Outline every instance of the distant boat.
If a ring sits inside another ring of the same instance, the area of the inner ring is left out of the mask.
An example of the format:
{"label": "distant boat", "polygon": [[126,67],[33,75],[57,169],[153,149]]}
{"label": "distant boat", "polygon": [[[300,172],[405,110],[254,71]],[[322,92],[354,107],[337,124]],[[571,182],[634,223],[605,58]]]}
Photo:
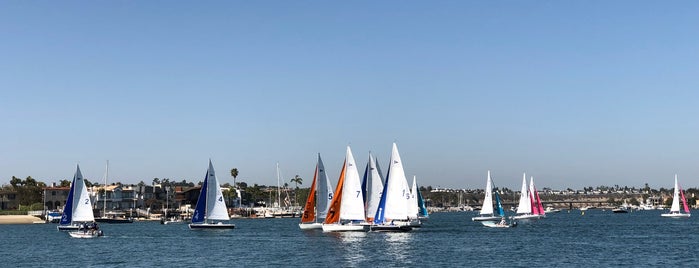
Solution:
{"label": "distant boat", "polygon": [[322,229],[322,220],[325,219],[333,194],[330,182],[326,174],[324,166],[320,156],[320,154],[318,154],[317,164],[315,169],[313,181],[310,190],[302,216],[301,221],[299,224],[300,229]]}
{"label": "distant boat", "polygon": [[124,213],[112,212],[107,213],[106,208],[107,210],[106,202],[107,198],[106,197],[107,192],[106,191],[109,167],[109,162],[107,161],[106,165],[105,174],[105,178],[103,204],[102,216],[98,218],[95,218],[95,221],[101,223],[110,223],[114,224],[119,223],[133,223],[133,219],[129,218],[126,218]]}
{"label": "distant boat", "polygon": [[219,183],[215,175],[214,169],[210,159],[209,161],[209,165],[195,208],[189,227],[191,229],[231,229],[235,228],[235,224],[225,223],[223,222],[230,220],[220,187]]}
{"label": "distant boat", "polygon": [[[691,216],[689,208],[687,204],[685,196],[681,188],[678,183],[677,176],[675,173],[675,179],[673,199],[672,205],[669,213],[661,214],[662,217],[683,218],[687,218]],[[680,199],[682,202],[684,213],[680,212],[680,205],[679,207]]]}
{"label": "distant boat", "polygon": [[67,231],[78,230],[86,223],[94,222],[94,218],[91,201],[82,175],[78,165],[72,181],[71,186],[59,224],[56,228],[60,231]]}
{"label": "distant boat", "polygon": [[619,207],[612,209],[612,212],[615,213],[628,213],[628,209],[626,207],[620,206],[622,207]]}
{"label": "distant boat", "polygon": [[519,200],[519,204],[516,210],[516,215],[512,218],[520,220],[528,220],[539,219],[540,215],[533,213],[533,204],[531,198],[532,197],[527,186],[526,178],[526,174],[523,174],[523,178],[520,198]]}
{"label": "distant boat", "polygon": [[[487,179],[486,184],[484,201],[480,211],[480,216],[474,217],[473,216],[472,221],[499,221],[504,216],[504,211],[498,215],[494,214],[493,204],[492,189],[492,179],[489,170],[487,173]],[[502,209],[501,204],[498,208]]]}
{"label": "distant boat", "polygon": [[323,223],[322,228],[324,232],[355,231],[367,231],[369,227],[365,220],[364,205],[360,180],[355,161],[349,146],[347,146],[346,155],[339,179],[333,195],[327,217]]}
{"label": "distant boat", "polygon": [[419,187],[417,187],[417,198],[419,210],[418,214],[418,218],[423,221],[428,219],[429,217],[429,213],[426,207],[425,201],[419,189]]}
{"label": "distant boat", "polygon": [[380,168],[374,157],[370,153],[368,162],[364,174],[362,182],[362,188],[365,199],[366,215],[366,222],[372,222],[378,209],[383,189],[383,185],[384,181],[382,177]]}
{"label": "distant boat", "polygon": [[371,227],[371,231],[410,231],[413,227],[409,217],[410,191],[404,171],[402,161],[398,152],[397,145],[393,142],[392,152],[387,176],[378,209]]}

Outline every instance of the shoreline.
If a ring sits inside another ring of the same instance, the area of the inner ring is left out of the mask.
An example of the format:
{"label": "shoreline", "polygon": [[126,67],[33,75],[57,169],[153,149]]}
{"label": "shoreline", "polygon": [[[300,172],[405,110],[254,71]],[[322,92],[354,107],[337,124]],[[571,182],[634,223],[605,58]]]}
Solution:
{"label": "shoreline", "polygon": [[0,224],[26,224],[45,223],[45,221],[40,218],[34,216],[26,215],[0,215]]}

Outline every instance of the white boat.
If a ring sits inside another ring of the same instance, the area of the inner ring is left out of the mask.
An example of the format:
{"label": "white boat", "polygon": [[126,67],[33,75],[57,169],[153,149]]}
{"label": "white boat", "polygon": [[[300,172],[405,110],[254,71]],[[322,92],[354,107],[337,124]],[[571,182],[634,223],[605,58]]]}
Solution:
{"label": "white boat", "polygon": [[107,198],[106,196],[107,194],[106,189],[108,176],[109,166],[109,160],[106,164],[105,175],[105,189],[103,192],[103,206],[102,213],[101,217],[95,219],[96,222],[103,223],[133,223],[133,219],[125,217],[125,213],[121,212],[107,212],[107,207],[106,202]]}
{"label": "white boat", "polygon": [[410,192],[410,195],[408,203],[408,216],[409,226],[414,227],[421,227],[422,223],[420,217],[420,207],[418,197],[418,190],[417,185],[416,176],[413,176],[413,180]]}
{"label": "white boat", "polygon": [[[673,199],[672,205],[669,213],[665,213],[661,214],[662,217],[681,218],[689,218],[691,215],[684,193],[678,183],[677,176],[675,173],[675,179]],[[683,206],[684,213],[680,212],[680,199]]]}
{"label": "white boat", "polygon": [[72,181],[71,186],[61,218],[57,229],[61,231],[74,231],[80,229],[85,223],[93,223],[95,220],[93,213],[91,200],[88,193],[82,174],[78,165]]}
{"label": "white boat", "polygon": [[[409,217],[409,208],[412,204],[410,201],[410,192],[403,168],[403,164],[398,151],[397,145],[393,142],[392,151],[388,172],[378,210],[374,218],[371,230],[378,231],[408,231],[413,228],[409,226],[412,224]],[[415,217],[418,216],[416,211]]]}
{"label": "white boat", "polygon": [[515,227],[517,226],[517,222],[515,221],[514,220],[508,223],[505,219],[504,217],[499,221],[483,221],[481,222],[484,226],[494,228],[508,228]]}
{"label": "white boat", "polygon": [[103,236],[103,234],[101,230],[88,230],[84,231],[78,230],[80,231],[73,231],[69,232],[69,235],[74,238],[94,238],[98,237]]}
{"label": "white boat", "polygon": [[381,199],[381,195],[383,191],[383,184],[384,182],[380,168],[374,157],[370,153],[368,162],[366,167],[362,185],[363,185],[365,193],[366,199],[366,218],[367,222],[373,221],[374,217],[379,206],[379,203]]}
{"label": "white boat", "polygon": [[192,229],[233,229],[236,225],[224,222],[226,222],[230,220],[221,190],[212,165],[211,160],[209,160],[209,165],[195,208],[189,228]]}
{"label": "white boat", "polygon": [[532,213],[532,208],[533,208],[532,204],[531,197],[529,190],[527,186],[526,178],[526,174],[523,174],[523,178],[520,198],[519,200],[519,204],[516,210],[516,215],[512,218],[519,220],[528,220],[539,219],[540,216]]}
{"label": "white boat", "polygon": [[349,146],[347,145],[346,156],[338,182],[333,195],[328,213],[322,225],[323,232],[354,231],[368,231],[368,225],[365,220],[364,203],[361,187],[361,183],[354,158]]}
{"label": "white boat", "polygon": [[333,194],[330,182],[325,171],[324,165],[319,154],[318,155],[317,163],[314,174],[314,177],[302,216],[299,225],[300,229],[322,229],[322,222],[325,218],[327,214]]}
{"label": "white boat", "polygon": [[474,217],[473,216],[472,221],[499,221],[503,215],[495,215],[493,207],[492,186],[492,181],[489,169],[487,175],[487,179],[486,184],[484,201],[480,211],[480,216]]}

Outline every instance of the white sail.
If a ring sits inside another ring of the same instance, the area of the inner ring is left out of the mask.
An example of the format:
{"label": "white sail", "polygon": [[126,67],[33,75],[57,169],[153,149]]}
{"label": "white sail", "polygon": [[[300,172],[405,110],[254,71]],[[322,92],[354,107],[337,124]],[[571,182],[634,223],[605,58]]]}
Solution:
{"label": "white sail", "polygon": [[400,156],[396,144],[393,143],[391,159],[390,160],[389,173],[386,182],[386,194],[384,218],[394,220],[407,220],[408,216],[408,204],[407,200],[409,197],[410,190],[408,186]]}
{"label": "white sail", "polygon": [[369,160],[368,164],[366,192],[367,197],[366,208],[366,218],[374,218],[380,202],[381,196],[383,189],[383,180],[378,168],[376,161],[373,156],[369,153]]}
{"label": "white sail", "polygon": [[674,191],[672,204],[670,210],[670,212],[675,212],[679,213],[680,211],[680,203],[679,205],[680,197],[680,193],[677,177],[677,175],[675,175],[674,187]]}
{"label": "white sail", "polygon": [[490,172],[488,169],[487,175],[487,179],[485,191],[485,196],[482,207],[480,213],[480,215],[487,215],[492,216],[493,214],[493,209],[492,188],[492,182]]}
{"label": "white sail", "polygon": [[213,167],[211,161],[209,161],[208,174],[207,181],[207,204],[206,219],[213,220],[230,220],[219,183],[215,175]]}
{"label": "white sail", "polygon": [[343,186],[341,199],[342,201],[340,205],[340,219],[345,220],[365,220],[364,209],[364,203],[361,186],[361,182],[353,155],[349,146],[347,146],[346,159],[346,166],[344,186]]}
{"label": "white sail", "polygon": [[91,200],[88,194],[86,186],[82,175],[78,165],[74,178],[73,183],[75,183],[73,200],[72,222],[93,222],[94,218]]}
{"label": "white sail", "polygon": [[410,196],[408,204],[408,218],[411,219],[417,219],[419,211],[417,195],[417,189],[416,176],[414,176],[410,193]]}
{"label": "white sail", "polygon": [[326,217],[328,210],[330,206],[330,202],[332,199],[333,191],[331,183],[327,176],[324,166],[319,153],[318,158],[318,176],[316,188],[316,201],[317,219],[323,219]]}
{"label": "white sail", "polygon": [[522,183],[521,194],[518,207],[516,212],[518,213],[516,214],[528,214],[532,212],[531,208],[531,204],[528,191],[526,179],[526,174],[523,174],[523,179]]}

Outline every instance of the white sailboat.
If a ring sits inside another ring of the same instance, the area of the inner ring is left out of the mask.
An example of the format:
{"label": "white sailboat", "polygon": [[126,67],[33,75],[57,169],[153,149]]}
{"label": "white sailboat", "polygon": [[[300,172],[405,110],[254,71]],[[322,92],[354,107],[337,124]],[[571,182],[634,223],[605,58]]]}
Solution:
{"label": "white sailboat", "polygon": [[323,232],[350,231],[368,231],[368,224],[365,220],[364,203],[362,194],[361,183],[354,158],[349,146],[347,146],[345,161],[335,190],[327,216],[322,226]]}
{"label": "white sailboat", "polygon": [[209,161],[209,165],[197,202],[189,227],[191,229],[233,229],[236,225],[223,222],[230,220],[218,180],[217,179],[210,159]]}
{"label": "white sailboat", "polygon": [[373,221],[375,215],[378,208],[381,197],[383,190],[383,180],[380,169],[374,157],[370,153],[363,181],[363,189],[365,190],[366,202],[366,218],[367,222]]}
{"label": "white sailboat", "polygon": [[333,196],[332,187],[325,171],[324,165],[319,154],[318,153],[317,165],[314,173],[314,177],[302,216],[301,221],[299,224],[300,229],[322,229],[322,221],[325,219]]}
{"label": "white sailboat", "polygon": [[94,217],[92,209],[92,204],[82,175],[78,165],[72,181],[70,190],[63,211],[60,222],[57,228],[60,231],[78,230],[86,223],[90,223],[94,222]]}
{"label": "white sailboat", "polygon": [[495,215],[493,207],[492,186],[492,181],[489,169],[487,175],[487,179],[486,184],[484,201],[480,211],[480,216],[474,217],[473,216],[472,221],[499,221],[502,217],[499,215]]}
{"label": "white sailboat", "polygon": [[388,173],[385,184],[380,203],[372,225],[370,230],[377,231],[408,231],[412,229],[409,217],[409,209],[410,191],[404,171],[402,161],[398,151],[397,146],[394,142],[393,144]]}
{"label": "white sailboat", "polygon": [[526,174],[523,174],[523,179],[522,183],[521,194],[518,207],[516,211],[516,215],[512,218],[519,220],[527,220],[538,219],[540,215],[536,215],[532,213],[532,204],[528,187],[527,188]]}
{"label": "white sailboat", "polygon": [[532,205],[532,214],[537,215],[541,218],[545,218],[545,211],[537,190],[534,184],[534,180],[532,175],[530,178],[530,184],[529,188],[531,207]]}
{"label": "white sailboat", "polygon": [[[681,218],[689,218],[691,215],[689,208],[687,204],[686,199],[682,190],[679,186],[677,176],[675,173],[673,200],[669,213],[665,213],[661,214],[662,217]],[[684,213],[680,212],[680,200],[682,201]]]}
{"label": "white sailboat", "polygon": [[107,193],[106,189],[107,185],[107,181],[109,173],[109,161],[107,161],[105,170],[105,174],[103,198],[103,208],[101,217],[95,219],[96,222],[103,223],[133,223],[133,219],[124,217],[124,213],[119,213],[113,212],[107,213],[107,207],[106,203],[107,199]]}

